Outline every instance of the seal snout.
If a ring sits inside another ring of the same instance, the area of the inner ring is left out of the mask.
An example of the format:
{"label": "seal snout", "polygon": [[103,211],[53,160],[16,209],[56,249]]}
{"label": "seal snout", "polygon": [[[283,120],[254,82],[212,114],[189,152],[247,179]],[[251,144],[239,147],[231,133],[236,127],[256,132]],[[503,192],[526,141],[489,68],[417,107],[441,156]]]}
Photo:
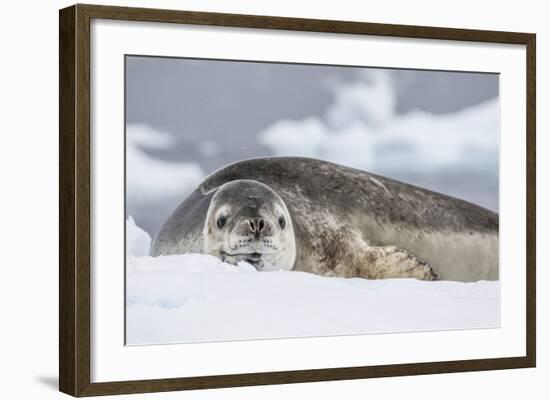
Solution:
{"label": "seal snout", "polygon": [[262,232],[266,226],[266,223],[264,219],[260,218],[251,218],[253,219],[248,219],[246,222],[250,231],[254,236],[256,240],[258,240]]}

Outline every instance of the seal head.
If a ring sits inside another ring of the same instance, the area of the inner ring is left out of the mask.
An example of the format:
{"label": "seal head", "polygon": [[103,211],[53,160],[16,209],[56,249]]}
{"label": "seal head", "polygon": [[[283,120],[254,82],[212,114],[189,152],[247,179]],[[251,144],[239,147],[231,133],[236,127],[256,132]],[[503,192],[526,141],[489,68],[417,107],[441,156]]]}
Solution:
{"label": "seal head", "polygon": [[217,257],[230,263],[236,264],[241,261],[245,261],[261,271],[284,270],[289,270],[293,268],[296,257],[296,247],[295,236],[291,217],[284,201],[273,189],[266,185],[254,180],[234,180],[218,187],[211,201],[206,217],[203,233],[203,252]]}

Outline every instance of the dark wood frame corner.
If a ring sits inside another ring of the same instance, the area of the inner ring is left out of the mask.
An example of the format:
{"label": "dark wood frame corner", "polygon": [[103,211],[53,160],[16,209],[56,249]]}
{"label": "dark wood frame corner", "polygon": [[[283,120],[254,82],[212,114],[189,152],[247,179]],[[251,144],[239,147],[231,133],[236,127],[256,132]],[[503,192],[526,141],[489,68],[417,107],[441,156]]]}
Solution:
{"label": "dark wood frame corner", "polygon": [[[59,18],[60,97],[59,110],[60,138],[59,189],[60,242],[59,333],[59,387],[61,391],[74,396],[84,396],[271,384],[322,381],[501,369],[534,367],[536,362],[536,321],[535,220],[536,216],[535,159],[535,109],[536,39],[535,34],[351,22],[244,15],[86,5],[79,4],[60,10]],[[527,50],[527,245],[526,275],[527,289],[526,357],[518,357],[359,367],[273,372],[149,380],[91,383],[90,378],[90,128],[90,24],[91,18],[177,23],[220,26],[356,34],[465,41],[504,43],[525,45]]]}

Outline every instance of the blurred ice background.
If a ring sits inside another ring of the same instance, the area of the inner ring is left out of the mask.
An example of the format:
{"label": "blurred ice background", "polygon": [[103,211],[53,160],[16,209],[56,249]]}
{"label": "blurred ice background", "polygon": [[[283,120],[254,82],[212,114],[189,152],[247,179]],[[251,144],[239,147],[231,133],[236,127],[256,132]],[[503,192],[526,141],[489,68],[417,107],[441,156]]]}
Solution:
{"label": "blurred ice background", "polygon": [[154,236],[168,215],[207,174],[234,161],[259,156],[287,155],[315,157],[384,175],[467,200],[498,212],[499,126],[498,76],[493,74],[265,63],[127,56],[126,62],[127,213],[141,227]]}

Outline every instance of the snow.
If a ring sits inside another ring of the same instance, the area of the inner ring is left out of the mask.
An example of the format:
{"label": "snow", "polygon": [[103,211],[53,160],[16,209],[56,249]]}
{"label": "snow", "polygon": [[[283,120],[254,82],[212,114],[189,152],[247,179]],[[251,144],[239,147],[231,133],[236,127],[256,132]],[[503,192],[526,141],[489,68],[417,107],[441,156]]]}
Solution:
{"label": "snow", "polygon": [[499,282],[462,283],[445,281],[427,282],[411,279],[368,280],[359,278],[348,279],[323,277],[309,273],[292,271],[258,272],[250,265],[243,263],[236,266],[225,263],[210,255],[191,254],[155,257],[146,256],[151,238],[130,219],[127,223],[127,328],[127,344],[132,345],[319,336],[499,327],[500,321]]}
{"label": "snow", "polygon": [[129,216],[126,222],[126,231],[127,235],[126,242],[127,245],[126,250],[127,256],[134,257],[146,256],[149,254],[149,250],[151,242],[152,241],[150,235],[136,224],[132,216]]}

